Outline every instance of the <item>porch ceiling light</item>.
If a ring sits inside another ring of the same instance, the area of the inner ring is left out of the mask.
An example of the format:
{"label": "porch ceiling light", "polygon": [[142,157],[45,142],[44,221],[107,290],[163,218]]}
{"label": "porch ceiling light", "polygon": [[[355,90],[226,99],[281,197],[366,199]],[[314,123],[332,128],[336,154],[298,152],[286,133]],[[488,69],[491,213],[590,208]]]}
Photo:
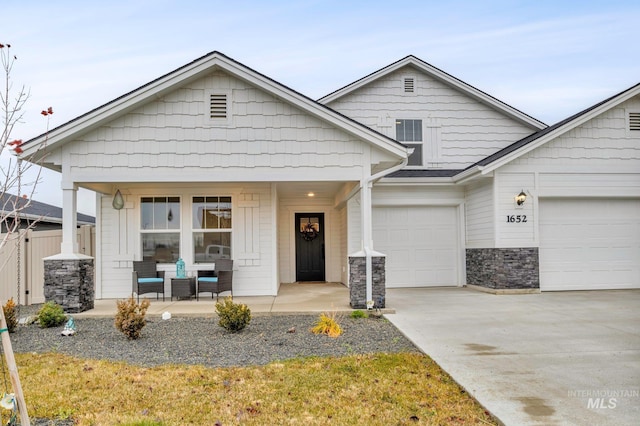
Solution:
{"label": "porch ceiling light", "polygon": [[527,197],[523,189],[515,198],[516,203],[518,206],[522,206],[525,202]]}
{"label": "porch ceiling light", "polygon": [[113,208],[117,210],[121,210],[124,206],[125,204],[124,199],[119,189],[118,189],[115,194],[112,203]]}
{"label": "porch ceiling light", "polygon": [[310,192],[306,195],[309,197],[314,197],[315,195],[315,193],[314,192]]}

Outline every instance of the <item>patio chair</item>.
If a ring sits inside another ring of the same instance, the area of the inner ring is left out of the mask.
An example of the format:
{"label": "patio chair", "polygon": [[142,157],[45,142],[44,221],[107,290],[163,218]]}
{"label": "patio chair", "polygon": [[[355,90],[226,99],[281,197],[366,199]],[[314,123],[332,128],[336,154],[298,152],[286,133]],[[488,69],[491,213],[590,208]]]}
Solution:
{"label": "patio chair", "polygon": [[215,261],[215,266],[214,270],[197,270],[197,281],[196,300],[199,300],[199,293],[204,292],[211,292],[213,300],[214,292],[216,295],[216,301],[219,299],[219,294],[226,291],[230,291],[232,296],[233,261],[229,259],[219,259]]}
{"label": "patio chair", "polygon": [[159,299],[159,293],[163,293],[163,301],[165,300],[164,287],[164,281],[165,271],[157,271],[157,264],[152,261],[133,261],[133,271],[132,276],[133,290],[137,295],[138,303],[140,294],[151,293],[156,293],[156,298]]}

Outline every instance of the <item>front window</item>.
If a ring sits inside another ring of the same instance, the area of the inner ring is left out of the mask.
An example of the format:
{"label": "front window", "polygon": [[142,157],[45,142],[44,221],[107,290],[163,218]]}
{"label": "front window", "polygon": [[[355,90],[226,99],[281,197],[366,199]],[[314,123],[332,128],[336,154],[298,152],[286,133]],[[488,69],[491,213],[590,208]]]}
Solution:
{"label": "front window", "polygon": [[231,259],[232,206],[231,197],[205,196],[197,196],[192,198],[194,263],[214,263],[218,259]]}
{"label": "front window", "polygon": [[143,197],[141,200],[141,236],[142,242],[143,260],[155,261],[161,263],[173,263],[177,261],[180,256],[180,197]]}
{"label": "front window", "polygon": [[[403,142],[407,147],[414,148],[414,152],[409,156],[408,165],[411,166],[423,166],[422,153],[423,146],[422,125],[422,120],[412,119],[398,119],[396,122],[396,138],[399,142]],[[414,142],[420,142],[418,143],[412,143]]]}

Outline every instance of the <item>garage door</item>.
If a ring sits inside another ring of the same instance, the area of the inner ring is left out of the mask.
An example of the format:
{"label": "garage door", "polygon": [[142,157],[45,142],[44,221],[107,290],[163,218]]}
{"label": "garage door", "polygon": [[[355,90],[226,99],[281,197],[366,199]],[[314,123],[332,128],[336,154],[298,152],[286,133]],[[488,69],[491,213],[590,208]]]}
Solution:
{"label": "garage door", "polygon": [[458,230],[457,209],[453,207],[378,207],[373,209],[373,229],[374,247],[376,251],[386,254],[386,279],[387,287],[407,287],[448,286],[457,285],[458,257]]}
{"label": "garage door", "polygon": [[540,200],[540,285],[542,291],[561,290],[618,289],[640,288],[640,199],[612,199],[608,200],[584,199],[574,200]]}

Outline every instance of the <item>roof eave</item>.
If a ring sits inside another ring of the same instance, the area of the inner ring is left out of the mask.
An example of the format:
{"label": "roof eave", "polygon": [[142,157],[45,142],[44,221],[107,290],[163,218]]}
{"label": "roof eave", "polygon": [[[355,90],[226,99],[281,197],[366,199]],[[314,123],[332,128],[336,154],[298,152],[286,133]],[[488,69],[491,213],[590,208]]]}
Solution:
{"label": "roof eave", "polygon": [[[164,93],[173,90],[176,86],[199,78],[216,67],[232,74],[236,77],[263,88],[277,97],[294,104],[312,115],[329,122],[357,137],[373,143],[401,159],[407,156],[406,148],[402,144],[315,101],[241,64],[219,52],[213,52],[200,58],[95,109],[27,142],[23,147],[22,159],[38,158],[44,155],[49,149],[87,132],[139,106],[153,96],[160,96]],[[42,149],[46,142],[46,149]]]}
{"label": "roof eave", "polygon": [[588,111],[582,114],[579,113],[576,118],[566,123],[534,140],[486,165],[482,166],[484,171],[489,172],[493,171],[530,152],[554,139],[594,118],[612,108],[626,101],[640,93],[640,84],[636,85],[596,107],[591,109],[587,109]]}

